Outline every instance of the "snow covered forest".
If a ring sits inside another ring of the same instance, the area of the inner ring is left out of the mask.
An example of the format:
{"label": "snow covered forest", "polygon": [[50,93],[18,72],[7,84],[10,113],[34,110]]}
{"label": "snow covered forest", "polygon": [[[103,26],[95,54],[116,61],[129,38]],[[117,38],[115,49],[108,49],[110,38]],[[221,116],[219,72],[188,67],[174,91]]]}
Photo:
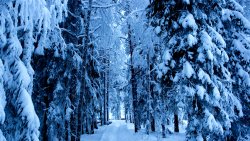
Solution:
{"label": "snow covered forest", "polygon": [[[184,135],[184,140],[193,141],[250,141],[250,135],[250,0],[0,0],[0,141],[92,141],[90,135],[99,135],[99,133],[108,133],[100,139],[95,141],[179,141],[177,137],[171,139],[167,137]],[[149,138],[157,133],[161,136],[156,140]],[[147,135],[148,138],[139,139],[139,135]],[[116,140],[111,138],[117,136]]]}

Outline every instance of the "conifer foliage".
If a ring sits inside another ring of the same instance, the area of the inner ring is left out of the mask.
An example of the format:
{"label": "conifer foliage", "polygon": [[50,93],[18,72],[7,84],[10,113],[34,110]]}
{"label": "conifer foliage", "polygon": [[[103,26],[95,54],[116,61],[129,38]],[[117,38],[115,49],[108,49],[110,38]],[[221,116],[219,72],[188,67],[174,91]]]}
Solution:
{"label": "conifer foliage", "polygon": [[[159,77],[163,79],[167,85],[173,88],[179,84],[181,93],[179,98],[183,97],[187,99],[186,104],[190,107],[187,111],[188,116],[187,139],[208,140],[219,139],[224,140],[229,134],[231,126],[231,121],[237,117],[243,115],[240,102],[236,92],[232,90],[232,79],[231,74],[235,72],[228,67],[229,62],[232,57],[228,49],[233,45],[227,42],[229,40],[238,39],[224,32],[233,30],[229,28],[230,23],[225,20],[239,20],[243,27],[247,28],[248,21],[242,16],[241,6],[233,0],[225,1],[217,1],[169,0],[163,1],[154,1],[148,8],[148,16],[152,25],[156,28],[157,34],[164,38],[165,46],[162,62],[159,66]],[[242,60],[237,60],[241,62],[245,62]]]}

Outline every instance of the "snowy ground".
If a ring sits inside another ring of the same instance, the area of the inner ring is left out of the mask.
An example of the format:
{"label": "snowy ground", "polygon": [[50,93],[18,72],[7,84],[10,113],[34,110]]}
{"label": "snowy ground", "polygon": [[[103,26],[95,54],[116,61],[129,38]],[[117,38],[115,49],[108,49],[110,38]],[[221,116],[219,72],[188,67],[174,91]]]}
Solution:
{"label": "snowy ground", "polygon": [[91,135],[82,135],[81,137],[81,141],[185,141],[185,133],[176,133],[169,135],[168,134],[166,139],[161,138],[161,134],[159,133],[151,133],[150,135],[146,135],[145,132],[134,133],[134,125],[129,123],[125,123],[125,121],[114,120],[111,125],[99,127],[99,129],[95,131],[95,134]]}

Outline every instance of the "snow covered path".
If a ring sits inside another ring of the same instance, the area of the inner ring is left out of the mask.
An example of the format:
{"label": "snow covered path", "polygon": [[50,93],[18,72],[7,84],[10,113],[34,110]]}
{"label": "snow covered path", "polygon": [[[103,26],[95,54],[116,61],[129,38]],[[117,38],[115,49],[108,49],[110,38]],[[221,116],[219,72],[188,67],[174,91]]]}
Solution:
{"label": "snow covered path", "polygon": [[136,133],[135,134],[133,128],[134,130],[133,124],[127,123],[124,122],[126,121],[112,121],[112,124],[108,126],[105,126],[101,127],[97,130],[96,130],[95,134],[91,135],[82,135],[81,137],[81,141],[185,141],[185,137],[184,133],[170,135],[166,138],[165,139],[161,138],[161,134],[159,133],[155,133],[148,135],[142,132]]}

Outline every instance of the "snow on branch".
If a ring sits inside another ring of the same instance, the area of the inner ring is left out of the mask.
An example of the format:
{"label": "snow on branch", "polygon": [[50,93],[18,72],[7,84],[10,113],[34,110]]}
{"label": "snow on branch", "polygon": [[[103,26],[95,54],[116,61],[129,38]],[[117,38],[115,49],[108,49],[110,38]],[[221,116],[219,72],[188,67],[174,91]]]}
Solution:
{"label": "snow on branch", "polygon": [[119,5],[117,4],[110,4],[106,5],[92,5],[92,8],[109,8]]}

